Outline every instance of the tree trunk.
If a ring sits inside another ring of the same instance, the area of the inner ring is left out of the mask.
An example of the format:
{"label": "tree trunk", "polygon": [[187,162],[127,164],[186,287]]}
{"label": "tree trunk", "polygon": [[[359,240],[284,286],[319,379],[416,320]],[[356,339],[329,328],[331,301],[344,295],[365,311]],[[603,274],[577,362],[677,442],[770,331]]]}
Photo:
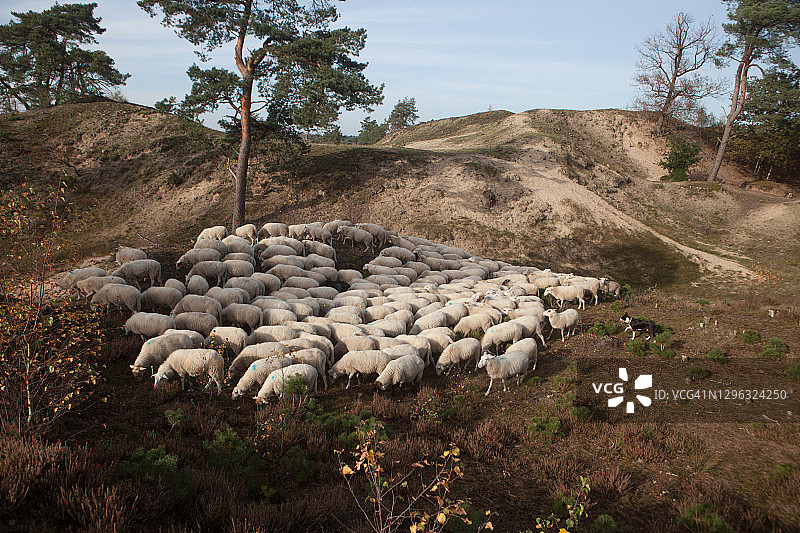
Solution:
{"label": "tree trunk", "polygon": [[732,99],[732,104],[731,109],[728,115],[714,164],[707,178],[707,181],[716,181],[731,133],[733,124],[742,110],[746,95],[748,70],[751,65],[753,48],[749,45],[745,47],[743,56],[738,67]]}
{"label": "tree trunk", "polygon": [[235,191],[234,208],[232,225],[234,230],[245,223],[245,201],[247,177],[249,159],[252,137],[251,125],[252,121],[251,112],[253,77],[247,77],[243,89],[241,104],[241,123],[242,137],[239,152],[235,182]]}

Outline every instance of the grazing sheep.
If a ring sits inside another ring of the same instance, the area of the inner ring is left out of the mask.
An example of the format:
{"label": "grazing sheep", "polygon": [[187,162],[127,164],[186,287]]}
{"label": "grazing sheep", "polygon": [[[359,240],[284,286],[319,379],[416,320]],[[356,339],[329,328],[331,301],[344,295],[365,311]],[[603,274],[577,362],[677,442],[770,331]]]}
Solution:
{"label": "grazing sheep", "polygon": [[424,336],[410,335],[401,335],[394,338],[393,340],[400,341],[411,345],[417,348],[420,357],[428,364],[432,364],[433,361],[432,356],[432,348],[430,340]]}
{"label": "grazing sheep", "polygon": [[477,364],[481,354],[481,343],[476,339],[467,337],[448,345],[443,351],[436,364],[436,372],[439,376],[448,366],[456,365],[460,367],[461,363],[466,363],[473,361]]}
{"label": "grazing sheep", "polygon": [[191,294],[187,294],[175,305],[171,313],[173,317],[181,313],[188,312],[198,312],[210,314],[219,322],[222,318],[222,307],[220,303],[213,298],[206,296],[202,296]]}
{"label": "grazing sheep", "polygon": [[125,247],[121,246],[116,253],[115,259],[118,265],[131,261],[141,259],[147,259],[147,254],[143,250],[129,247]]}
{"label": "grazing sheep", "polygon": [[303,277],[305,273],[304,268],[298,266],[287,264],[277,264],[269,269],[267,273],[275,276],[279,278],[283,281],[293,276]]}
{"label": "grazing sheep", "polygon": [[255,306],[248,304],[239,304],[233,303],[221,310],[223,320],[228,323],[239,326],[247,326],[251,332],[257,329],[262,324],[262,310]]}
{"label": "grazing sheep", "polygon": [[155,285],[156,279],[161,285],[161,266],[158,261],[151,259],[140,259],[131,261],[125,263],[110,274],[124,278],[128,283],[132,283],[139,287],[138,283],[140,280],[149,279],[150,285]]}
{"label": "grazing sheep", "polygon": [[378,343],[375,338],[363,335],[352,335],[340,339],[334,347],[334,357],[339,358],[348,352],[374,350],[379,349]]}
{"label": "grazing sheep", "polygon": [[180,257],[176,263],[176,268],[180,269],[187,265],[190,268],[200,261],[220,261],[222,256],[218,250],[210,248],[194,248],[189,250]]}
{"label": "grazing sheep", "polygon": [[600,280],[600,289],[604,292],[612,294],[617,298],[619,298],[621,293],[621,286],[618,282],[602,277]]}
{"label": "grazing sheep", "polygon": [[468,316],[469,314],[467,307],[460,303],[450,302],[442,308],[441,312],[448,316],[448,327],[453,327],[463,318]]}
{"label": "grazing sheep", "polygon": [[421,317],[415,321],[409,332],[411,334],[417,334],[424,330],[432,329],[438,327],[446,327],[451,320],[451,318],[441,310],[438,310]]}
{"label": "grazing sheep", "polygon": [[257,328],[252,332],[248,338],[248,344],[255,344],[265,342],[281,342],[299,337],[299,335],[297,331],[291,327],[284,325],[265,325]]}
{"label": "grazing sheep", "polygon": [[525,315],[514,319],[510,322],[519,323],[523,328],[525,337],[532,337],[535,333],[541,340],[543,345],[546,349],[546,344],[543,335],[543,327],[542,320],[535,316]]}
{"label": "grazing sheep", "polygon": [[308,225],[306,224],[293,224],[288,226],[288,233],[289,237],[300,240],[305,235],[306,229]]}
{"label": "grazing sheep", "polygon": [[[380,251],[380,257],[394,258],[404,263],[415,261],[416,255],[409,249],[397,246],[391,246]],[[392,237],[393,241],[397,238]],[[390,264],[385,266],[391,266]],[[394,266],[400,266],[399,264]]]}
{"label": "grazing sheep", "polygon": [[266,235],[271,237],[282,236],[289,236],[288,225],[281,223],[274,223],[265,223],[259,231],[258,236]]}
{"label": "grazing sheep", "polygon": [[85,295],[86,301],[98,290],[103,286],[109,283],[120,284],[125,284],[125,279],[115,276],[108,276],[104,275],[102,276],[92,276],[80,280],[75,283],[75,287],[82,293]]}
{"label": "grazing sheep", "polygon": [[188,337],[192,340],[192,348],[198,348],[202,347],[205,341],[205,337],[200,333],[196,331],[185,329],[168,329],[161,335],[164,336],[175,334],[182,334]]}
{"label": "grazing sheep", "polygon": [[505,380],[508,378],[516,377],[518,386],[527,372],[528,368],[529,360],[528,354],[522,351],[512,351],[500,356],[494,356],[488,353],[484,353],[478,364],[479,369],[485,367],[490,378],[490,383],[485,395],[486,397],[490,393],[494,379],[501,379],[503,384],[503,390],[507,391]]}
{"label": "grazing sheep", "polygon": [[281,343],[275,342],[263,342],[245,347],[232,362],[228,370],[228,377],[232,380],[245,371],[248,366],[257,360],[277,357],[289,354],[289,349]]}
{"label": "grazing sheep", "polygon": [[226,279],[234,277],[250,277],[254,272],[254,265],[247,261],[237,260],[227,260],[222,262],[226,269],[225,275]]}
{"label": "grazing sheep", "polygon": [[169,369],[175,372],[181,381],[182,391],[185,387],[187,378],[207,375],[210,380],[206,388],[210,387],[212,382],[217,385],[217,394],[221,393],[224,376],[224,360],[215,350],[199,348],[200,349],[180,349],[171,353],[160,367],[154,376],[154,388],[158,388],[162,380],[170,379]]}
{"label": "grazing sheep", "polygon": [[150,313],[136,312],[125,322],[124,329],[126,334],[133,334],[141,336],[143,340],[147,338],[159,336],[169,329],[175,329],[175,321],[169,316],[156,313]]}
{"label": "grazing sheep", "polygon": [[[287,257],[299,256],[294,248],[284,244],[273,244],[266,247],[259,255],[259,260],[264,264],[268,259],[276,257],[282,258]],[[277,264],[284,261],[282,259],[278,259],[273,262]]]}
{"label": "grazing sheep", "polygon": [[222,260],[223,262],[231,260],[236,260],[245,261],[249,263],[255,267],[256,261],[253,256],[247,253],[239,252],[229,252]]}
{"label": "grazing sheep", "polygon": [[128,285],[113,283],[107,283],[98,289],[94,294],[91,301],[92,306],[103,306],[107,309],[111,304],[120,309],[124,306],[132,311],[137,312],[141,310],[141,294],[137,288]]}
{"label": "grazing sheep", "polygon": [[224,226],[215,226],[213,227],[206,228],[201,231],[196,240],[197,241],[202,239],[217,240],[221,240],[228,236],[227,228]]}
{"label": "grazing sheep", "polygon": [[174,328],[179,329],[187,329],[199,332],[205,337],[209,336],[213,329],[219,325],[218,321],[214,315],[202,312],[183,312],[174,316],[175,324]]}
{"label": "grazing sheep", "polygon": [[244,290],[248,295],[248,302],[259,296],[262,296],[266,294],[266,288],[263,282],[257,279],[250,277],[235,277],[230,279],[225,283],[224,288],[236,288]]}
{"label": "grazing sheep", "polygon": [[569,277],[562,282],[562,285],[574,286],[578,286],[582,287],[594,297],[596,306],[598,303],[598,295],[600,288],[600,280],[596,278],[586,277]]}
{"label": "grazing sheep", "polygon": [[[215,299],[219,302],[223,309],[233,303],[241,304],[250,302],[250,295],[244,289],[228,287],[230,288],[223,288],[215,286],[209,289],[205,296]],[[234,278],[237,279],[246,279],[244,278]]]}
{"label": "grazing sheep", "polygon": [[328,230],[323,227],[319,227],[311,225],[305,227],[304,236],[307,236],[315,241],[321,241],[320,244],[328,243],[332,243],[333,237],[332,232]]}
{"label": "grazing sheep", "polygon": [[197,275],[207,278],[216,277],[216,284],[221,285],[225,278],[227,273],[226,265],[220,261],[199,261],[192,266],[186,277],[187,285],[192,276]]}
{"label": "grazing sheep", "polygon": [[525,352],[528,355],[529,361],[534,361],[531,370],[535,370],[538,362],[538,346],[534,338],[525,338],[509,346],[506,352],[521,351]]}
{"label": "grazing sheep", "polygon": [[[553,309],[549,309],[544,312],[544,314],[548,319],[553,329],[548,337],[552,336],[553,331],[558,328],[561,332],[562,338],[562,343],[565,340],[564,331],[569,329],[573,335],[574,335],[578,322],[578,312],[574,309],[568,309],[563,312],[559,313]],[[567,336],[571,335],[568,331]]]}
{"label": "grazing sheep", "polygon": [[431,349],[430,354],[431,360],[438,358],[447,346],[453,342],[453,338],[448,335],[430,330],[424,330],[416,337],[424,338],[429,342]]}
{"label": "grazing sheep", "polygon": [[262,312],[262,325],[280,325],[289,322],[297,321],[297,317],[291,310],[277,309],[264,309]]}
{"label": "grazing sheep", "polygon": [[171,278],[164,282],[164,287],[173,288],[177,290],[184,296],[187,294],[187,288],[185,284],[179,280]]}
{"label": "grazing sheep", "polygon": [[212,249],[218,252],[220,258],[225,256],[228,252],[228,246],[220,240],[212,239],[198,239],[193,247],[195,249]]}
{"label": "grazing sheep", "polygon": [[380,374],[385,368],[390,361],[390,357],[380,350],[364,350],[362,351],[349,351],[330,368],[329,374],[334,381],[341,375],[348,374],[348,380],[346,389],[349,389],[352,377],[357,374],[360,385],[360,376],[375,373]]}
{"label": "grazing sheep", "polygon": [[317,387],[318,375],[317,371],[313,366],[305,364],[295,364],[282,368],[278,369],[269,374],[265,380],[255,399],[257,404],[263,404],[272,395],[282,396],[285,385],[293,378],[297,376],[301,376],[310,391],[317,392]]}
{"label": "grazing sheep", "polygon": [[257,239],[257,233],[256,228],[254,224],[246,224],[236,228],[234,232],[236,236],[249,239],[252,245]]}
{"label": "grazing sheep", "polygon": [[195,274],[190,277],[187,277],[186,289],[188,294],[199,295],[201,296],[206,294],[209,290],[209,285],[207,281],[203,276]]}
{"label": "grazing sheep", "polygon": [[517,342],[525,336],[523,327],[519,324],[514,322],[504,322],[491,327],[485,334],[481,342],[483,350],[494,349],[495,353],[500,353],[500,347],[510,342]]}
{"label": "grazing sheep", "polygon": [[134,376],[140,380],[143,376],[145,371],[149,368],[158,368],[167,358],[174,351],[180,349],[189,349],[195,347],[191,338],[184,334],[172,333],[166,332],[163,334],[152,338],[144,342],[135,361],[130,367]]}
{"label": "grazing sheep", "polygon": [[388,235],[385,229],[378,224],[370,223],[357,223],[355,227],[366,231],[371,234],[375,243],[380,243],[381,248],[385,245]]}
{"label": "grazing sheep", "polygon": [[[400,342],[398,344],[389,346],[379,340],[378,343],[380,349],[389,356],[391,360],[394,360],[407,355],[415,355],[420,357],[420,350],[411,344]],[[396,339],[381,338],[377,338],[394,341]]]}
{"label": "grazing sheep", "polygon": [[389,362],[384,369],[379,375],[375,382],[380,389],[384,390],[395,385],[416,382],[418,386],[421,382],[425,366],[424,361],[418,356],[413,354],[409,354]]}
{"label": "grazing sheep", "polygon": [[324,389],[327,389],[327,367],[329,359],[323,350],[316,348],[307,348],[291,352],[291,361],[295,364],[308,364],[314,367],[323,380]]}
{"label": "grazing sheep", "polygon": [[[94,276],[101,277],[106,276],[106,271],[98,267],[89,267],[83,268],[75,269],[63,275],[57,282],[57,284],[61,289],[66,290],[73,289],[78,281]],[[116,276],[120,278],[125,276]]]}
{"label": "grazing sheep", "polygon": [[247,344],[247,333],[239,327],[228,327],[218,326],[213,329],[207,339],[205,339],[205,346],[211,348],[215,345],[224,346],[230,350],[235,358],[244,348]]}
{"label": "grazing sheep", "polygon": [[171,311],[183,297],[181,293],[178,289],[166,287],[150,287],[141,293],[141,306],[147,308],[156,309],[163,308],[167,308]]}
{"label": "grazing sheep", "polygon": [[400,320],[387,318],[387,319],[378,320],[371,323],[370,325],[380,328],[383,331],[385,336],[392,337],[396,337],[399,335],[406,334],[407,326],[405,322]]}
{"label": "grazing sheep", "polygon": [[476,331],[480,330],[483,334],[490,328],[497,323],[489,314],[481,313],[478,313],[466,316],[459,320],[453,329],[455,333],[459,333],[463,335],[467,335],[472,331]]}
{"label": "grazing sheep", "polygon": [[562,286],[550,287],[545,289],[544,296],[551,295],[559,302],[559,309],[563,308],[564,301],[570,301],[577,300],[579,304],[578,308],[585,308],[585,302],[584,297],[586,290],[584,286],[580,285],[564,285]]}
{"label": "grazing sheep", "polygon": [[338,234],[345,243],[349,239],[354,246],[357,241],[365,246],[365,252],[369,249],[373,249],[373,242],[374,238],[372,234],[362,229],[349,226],[340,226],[337,231]]}
{"label": "grazing sheep", "polygon": [[276,357],[264,358],[255,360],[249,365],[232,392],[231,400],[236,400],[256,385],[260,388],[266,379],[273,371],[290,366],[293,362],[290,357]]}
{"label": "grazing sheep", "polygon": [[281,285],[281,280],[276,276],[266,273],[256,272],[250,277],[259,281],[264,285],[265,289],[264,295],[278,290],[279,290]]}

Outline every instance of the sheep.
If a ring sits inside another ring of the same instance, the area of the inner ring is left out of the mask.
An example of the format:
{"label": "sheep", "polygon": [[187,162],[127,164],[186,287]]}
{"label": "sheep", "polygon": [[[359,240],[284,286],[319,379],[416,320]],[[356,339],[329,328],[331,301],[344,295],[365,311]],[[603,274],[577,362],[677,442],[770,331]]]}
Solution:
{"label": "sheep", "polygon": [[438,358],[446,347],[453,342],[453,339],[449,336],[445,334],[431,331],[432,330],[424,330],[416,337],[420,338],[424,338],[430,343],[430,354],[431,360]]}
{"label": "sheep", "polygon": [[561,309],[565,300],[577,300],[579,303],[578,308],[585,308],[584,294],[586,289],[580,285],[565,285],[546,288],[543,296],[552,295],[559,303],[559,309]]}
{"label": "sheep", "polygon": [[254,299],[259,296],[262,296],[266,294],[266,288],[263,282],[258,279],[250,277],[235,277],[230,279],[224,284],[224,288],[236,288],[244,290],[248,295],[246,303]]}
{"label": "sheep", "polygon": [[240,374],[245,371],[248,366],[257,360],[282,356],[289,354],[289,349],[281,343],[275,342],[263,342],[245,347],[232,362],[228,370],[228,377],[233,380]]}
{"label": "sheep", "polygon": [[[420,357],[420,353],[419,349],[412,345],[407,343],[401,342],[395,345],[384,345],[379,340],[379,348],[390,357],[391,360],[397,359],[404,356],[413,354]],[[396,340],[394,339],[385,339],[388,340]]]}
{"label": "sheep", "polygon": [[538,346],[534,338],[525,338],[509,346],[506,352],[521,351],[525,352],[528,355],[529,361],[534,361],[531,370],[535,370],[538,362]]}
{"label": "sheep", "polygon": [[302,239],[304,235],[306,230],[307,224],[292,224],[288,226],[288,236],[292,238],[298,239]]}
{"label": "sheep", "polygon": [[221,310],[222,317],[225,322],[239,326],[246,325],[251,332],[260,326],[262,322],[262,310],[255,306],[248,304],[239,304],[233,303]]}
{"label": "sheep", "polygon": [[373,242],[374,238],[372,234],[362,229],[349,226],[340,226],[337,231],[337,232],[345,242],[349,239],[354,246],[357,241],[365,246],[365,252],[369,249],[373,249]]}
{"label": "sheep", "polygon": [[231,396],[232,400],[236,400],[254,386],[261,387],[266,379],[273,371],[293,365],[292,358],[280,356],[282,357],[274,357],[258,359],[251,362],[233,390]]}
{"label": "sheep", "polygon": [[281,284],[281,280],[276,276],[266,273],[256,272],[250,277],[259,281],[264,285],[266,294],[279,290]]}
{"label": "sheep", "polygon": [[122,277],[129,283],[133,282],[139,288],[138,281],[144,279],[149,279],[151,287],[157,279],[159,286],[161,283],[161,266],[158,261],[151,259],[139,259],[131,261],[125,263],[111,273],[111,275]]}
{"label": "sheep", "polygon": [[297,317],[291,310],[277,309],[264,309],[262,312],[262,325],[280,325],[287,322],[293,321],[297,321]]}
{"label": "sheep", "polygon": [[254,266],[250,262],[239,260],[228,260],[221,262],[225,267],[225,279],[233,277],[250,277],[254,272]]}
{"label": "sheep", "polygon": [[460,303],[448,302],[441,310],[441,312],[448,316],[448,326],[450,327],[454,326],[463,318],[468,316],[469,314],[467,307]]}
{"label": "sheep", "polygon": [[136,312],[124,323],[124,329],[126,334],[133,334],[141,336],[143,340],[150,337],[155,337],[161,335],[168,329],[175,329],[175,321],[169,316],[156,313],[150,313]]}
{"label": "sheep", "polygon": [[407,263],[416,260],[416,255],[409,249],[397,246],[391,246],[380,251],[380,257],[389,257],[394,258],[398,260],[402,263]]}
{"label": "sheep", "polygon": [[374,373],[381,374],[390,360],[389,356],[381,350],[358,350],[348,352],[331,367],[329,374],[334,381],[341,375],[348,374],[348,380],[346,389],[349,389],[352,377],[357,374],[360,385],[360,376]]}
{"label": "sheep", "polygon": [[420,357],[428,364],[432,363],[432,348],[430,340],[424,336],[410,335],[400,335],[391,340],[402,342],[414,346],[418,351]]}
{"label": "sheep", "polygon": [[600,289],[604,292],[612,294],[617,298],[619,298],[621,291],[621,286],[618,282],[602,277],[600,280]]}
{"label": "sheep", "polygon": [[130,310],[136,312],[141,311],[141,294],[137,288],[128,285],[112,283],[108,283],[99,288],[92,297],[91,306],[103,306],[107,308],[109,305],[113,305],[121,309],[123,305]]}
{"label": "sheep", "polygon": [[363,335],[352,335],[340,339],[334,347],[334,357],[339,358],[349,351],[362,351],[379,349],[378,343],[375,338]]}
{"label": "sheep", "polygon": [[259,255],[259,260],[263,263],[269,259],[277,256],[281,257],[286,256],[299,256],[294,248],[282,243],[280,244],[273,244],[266,247]]}
{"label": "sheep", "polygon": [[236,260],[245,261],[249,263],[255,267],[256,261],[253,256],[247,253],[239,252],[229,252],[222,260],[223,262],[231,260]]}
{"label": "sheep", "polygon": [[517,342],[525,336],[523,327],[520,324],[512,322],[507,322],[498,324],[489,328],[484,335],[481,343],[484,350],[494,348],[495,352],[500,354],[499,347],[509,342]]}
{"label": "sheep", "polygon": [[268,398],[273,395],[282,396],[285,385],[288,381],[297,376],[301,376],[309,390],[317,393],[317,387],[318,375],[317,371],[313,366],[305,364],[295,364],[282,368],[278,369],[269,374],[254,400],[259,404],[265,403]]}
{"label": "sheep", "polygon": [[331,243],[333,239],[332,232],[328,230],[323,227],[318,227],[311,225],[307,225],[303,234],[303,235],[309,237],[315,241],[321,241],[321,244],[327,243]]}
{"label": "sheep", "polygon": [[[574,309],[568,309],[561,313],[557,312],[553,309],[549,309],[544,312],[544,314],[548,319],[553,329],[548,337],[552,336],[553,331],[558,328],[561,332],[563,343],[565,339],[564,334],[565,330],[571,329],[571,333],[574,335],[578,322],[578,312]],[[567,336],[569,336],[569,331]]]}
{"label": "sheep", "polygon": [[220,303],[213,298],[206,296],[202,296],[191,294],[187,294],[174,306],[170,314],[174,317],[179,314],[185,312],[200,312],[210,314],[219,322],[222,318],[222,307]]}
{"label": "sheep", "polygon": [[385,336],[391,337],[395,337],[402,334],[406,334],[407,326],[406,322],[400,320],[388,318],[372,322],[370,325],[380,328],[384,333]]}
{"label": "sheep", "polygon": [[490,393],[494,379],[502,379],[504,393],[507,389],[505,381],[508,378],[516,377],[518,386],[527,372],[529,363],[529,359],[528,354],[522,351],[512,351],[499,356],[494,356],[485,352],[478,363],[478,368],[486,367],[487,373],[490,378],[490,383],[485,395],[486,397]]}
{"label": "sheep", "polygon": [[166,287],[150,287],[141,293],[141,306],[154,309],[161,308],[167,308],[171,311],[183,297],[181,293],[178,289]]}
{"label": "sheep", "polygon": [[417,334],[424,330],[440,327],[447,326],[451,319],[449,316],[440,310],[438,310],[418,318],[414,323],[409,332],[411,334]]}
{"label": "sheep", "polygon": [[250,295],[245,290],[238,288],[223,288],[214,286],[205,293],[205,296],[215,299],[219,302],[223,309],[233,303],[249,303],[250,299]]}
{"label": "sheep", "polygon": [[267,235],[271,237],[282,236],[289,236],[288,225],[281,223],[274,223],[265,223],[262,227],[258,232],[258,236]]}
{"label": "sheep", "polygon": [[440,376],[447,366],[459,365],[463,362],[475,361],[477,363],[481,354],[481,343],[476,339],[468,337],[448,345],[442,352],[436,364],[436,373]]}
{"label": "sheep", "polygon": [[142,259],[147,259],[147,254],[142,250],[135,248],[120,246],[116,253],[115,258],[117,264],[121,266],[124,263],[135,260]]}
{"label": "sheep", "polygon": [[546,343],[543,334],[543,327],[542,320],[535,316],[523,315],[510,321],[521,325],[525,332],[525,337],[532,337],[534,333],[541,339],[543,345],[546,349]]}
{"label": "sheep", "polygon": [[209,285],[207,281],[203,276],[195,274],[190,277],[187,277],[186,290],[188,294],[199,295],[201,296],[207,294],[209,289]]}
{"label": "sheep", "polygon": [[308,364],[314,367],[322,378],[324,388],[327,389],[327,367],[329,359],[323,350],[316,348],[307,348],[291,352],[291,359],[292,363],[297,364],[301,363]]}
{"label": "sheep", "polygon": [[256,228],[254,224],[246,224],[236,228],[234,232],[236,236],[244,238],[249,238],[251,242],[251,246],[255,242],[257,237],[257,233]]}
{"label": "sheep", "polygon": [[86,301],[98,290],[103,286],[109,283],[120,284],[125,285],[125,279],[115,276],[108,276],[104,275],[102,276],[92,276],[80,280],[75,283],[75,286],[79,291],[85,295]]}
{"label": "sheep", "polygon": [[385,319],[390,319],[399,320],[405,323],[407,328],[409,328],[413,325],[414,319],[413,313],[408,310],[402,309],[393,312],[385,317]]}
{"label": "sheep", "polygon": [[213,329],[219,325],[215,316],[204,312],[183,312],[174,316],[175,325],[174,328],[179,329],[187,329],[199,332],[206,338]]}
{"label": "sheep", "polygon": [[186,277],[187,284],[194,274],[205,278],[216,277],[216,281],[217,285],[221,285],[227,273],[226,265],[220,261],[199,261],[192,266]]}
{"label": "sheep", "polygon": [[217,385],[217,394],[221,393],[224,376],[224,360],[215,350],[199,348],[200,349],[180,349],[171,353],[160,367],[154,376],[154,388],[158,388],[162,380],[170,379],[169,374],[170,369],[176,373],[181,381],[182,391],[185,387],[187,378],[196,377],[206,374],[210,380],[206,388],[210,387],[212,382]]}
{"label": "sheep", "polygon": [[583,287],[585,290],[593,295],[596,306],[598,303],[598,295],[600,288],[600,280],[596,278],[586,277],[570,277],[563,282],[562,285],[575,286]]}
{"label": "sheep", "polygon": [[365,267],[368,265],[375,265],[392,269],[403,266],[403,261],[393,256],[388,255],[384,253],[388,249],[382,250],[380,255],[372,259]]}
{"label": "sheep", "polygon": [[192,342],[192,348],[198,348],[202,347],[205,341],[205,337],[200,333],[196,331],[185,329],[168,329],[161,335],[163,336],[175,334],[182,334],[190,338]]}
{"label": "sheep", "polygon": [[164,287],[173,288],[179,291],[183,297],[187,292],[187,288],[185,284],[179,280],[171,278],[164,282]]}
{"label": "sheep", "polygon": [[158,368],[167,358],[174,351],[180,349],[189,349],[195,347],[193,341],[188,335],[175,333],[170,333],[166,330],[163,334],[152,338],[144,342],[135,361],[130,367],[133,374],[137,379],[141,379],[145,371],[149,368]]}
{"label": "sheep", "polygon": [[455,333],[459,333],[466,336],[472,331],[480,330],[483,334],[491,327],[497,323],[489,314],[481,313],[476,314],[468,315],[459,320],[453,329]]}
{"label": "sheep", "polygon": [[421,382],[425,366],[424,361],[418,356],[413,354],[409,354],[389,362],[384,369],[379,375],[375,382],[381,390],[385,390],[389,387],[400,384],[416,382],[418,386]]}
{"label": "sheep", "polygon": [[284,280],[283,287],[292,287],[307,289],[318,287],[319,283],[311,278],[298,276],[292,276]]}
{"label": "sheep", "polygon": [[226,226],[215,226],[203,229],[197,237],[196,242],[202,239],[217,240],[221,240],[225,238],[228,234]]}
{"label": "sheep", "polygon": [[291,327],[284,325],[265,325],[257,328],[248,336],[248,344],[253,344],[265,342],[280,342],[296,338],[299,336],[298,332]]}
{"label": "sheep", "polygon": [[[76,269],[64,274],[56,283],[62,290],[69,290],[76,286],[76,283],[81,280],[86,279],[92,276],[96,276],[101,277],[106,276],[106,271],[98,267],[89,267]],[[116,276],[120,278],[124,276]]]}
{"label": "sheep", "polygon": [[232,352],[233,356],[237,356],[244,349],[247,344],[247,333],[239,327],[227,327],[219,326],[212,329],[211,333],[205,341],[206,347],[214,347],[214,345],[221,345],[227,347]]}
{"label": "sheep", "polygon": [[272,267],[266,272],[279,278],[283,281],[293,276],[303,276],[305,272],[304,268],[293,265],[285,264],[278,264]]}
{"label": "sheep", "polygon": [[338,271],[337,281],[347,283],[349,284],[355,280],[362,279],[363,277],[362,273],[359,271],[351,269],[342,269]]}
{"label": "sheep", "polygon": [[376,243],[380,242],[380,247],[384,246],[386,241],[388,237],[386,230],[378,224],[370,223],[357,223],[355,226],[370,233]]}
{"label": "sheep", "polygon": [[219,253],[220,258],[224,256],[228,253],[228,249],[227,245],[220,240],[212,239],[200,239],[195,242],[193,249],[213,249]]}
{"label": "sheep", "polygon": [[391,244],[397,247],[413,252],[416,250],[417,246],[405,238],[401,236],[393,234],[394,232],[391,233],[388,240],[392,243]]}

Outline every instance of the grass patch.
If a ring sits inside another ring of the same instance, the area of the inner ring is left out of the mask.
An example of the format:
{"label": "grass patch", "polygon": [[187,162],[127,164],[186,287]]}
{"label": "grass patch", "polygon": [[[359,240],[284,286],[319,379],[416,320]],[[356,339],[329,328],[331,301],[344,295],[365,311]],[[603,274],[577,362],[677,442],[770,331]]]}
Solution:
{"label": "grass patch", "polygon": [[626,343],[625,346],[626,351],[630,352],[630,353],[639,357],[645,357],[647,349],[647,345],[640,339],[635,339]]}
{"label": "grass patch", "polygon": [[707,353],[707,358],[712,361],[720,364],[724,364],[728,362],[729,358],[723,349],[719,347],[715,347]]}
{"label": "grass patch", "polygon": [[614,321],[608,321],[602,322],[597,320],[588,330],[588,332],[595,335],[606,336],[611,336],[615,335],[620,332],[622,328],[621,328],[620,324]]}
{"label": "grass patch", "polygon": [[770,337],[765,343],[759,356],[763,358],[776,360],[781,358],[788,353],[789,350],[786,344],[778,337]]}
{"label": "grass patch", "polygon": [[761,337],[759,333],[752,329],[745,329],[741,335],[742,341],[746,344],[753,344],[761,341]]}
{"label": "grass patch", "polygon": [[709,376],[709,372],[705,369],[699,366],[692,366],[686,371],[685,377],[689,378],[693,381],[697,381],[705,379]]}

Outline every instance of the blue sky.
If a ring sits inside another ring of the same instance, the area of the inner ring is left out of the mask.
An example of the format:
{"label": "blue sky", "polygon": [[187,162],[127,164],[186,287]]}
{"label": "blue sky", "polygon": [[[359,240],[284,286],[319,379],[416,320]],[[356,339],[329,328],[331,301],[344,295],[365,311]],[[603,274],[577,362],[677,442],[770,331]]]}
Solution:
{"label": "blue sky", "polygon": [[[637,92],[631,84],[637,58],[636,43],[663,27],[679,10],[691,13],[698,21],[711,17],[718,27],[726,20],[724,4],[718,0],[604,1],[495,1],[491,3],[468,0],[419,2],[415,1],[351,0],[335,3],[341,14],[340,25],[367,29],[368,39],[360,59],[369,63],[366,73],[372,83],[385,85],[385,103],[374,111],[373,117],[383,121],[399,98],[415,97],[421,121],[472,114],[493,108],[518,112],[536,108],[594,109],[627,107]],[[95,11],[108,31],[99,38],[99,46],[116,60],[119,70],[132,74],[122,93],[131,101],[149,106],[167,96],[181,97],[191,89],[185,71],[196,59],[193,47],[138,8],[134,0],[95,0],[99,5]],[[0,23],[8,23],[11,11],[40,11],[54,4],[49,0],[0,0]],[[356,134],[365,112],[345,112],[339,120],[344,134]],[[211,64],[234,70],[232,44],[216,53]],[[720,117],[728,105],[725,98],[705,102],[710,111]],[[204,118],[207,126],[213,127],[224,112]],[[717,77],[732,78],[730,70],[708,72]]]}

